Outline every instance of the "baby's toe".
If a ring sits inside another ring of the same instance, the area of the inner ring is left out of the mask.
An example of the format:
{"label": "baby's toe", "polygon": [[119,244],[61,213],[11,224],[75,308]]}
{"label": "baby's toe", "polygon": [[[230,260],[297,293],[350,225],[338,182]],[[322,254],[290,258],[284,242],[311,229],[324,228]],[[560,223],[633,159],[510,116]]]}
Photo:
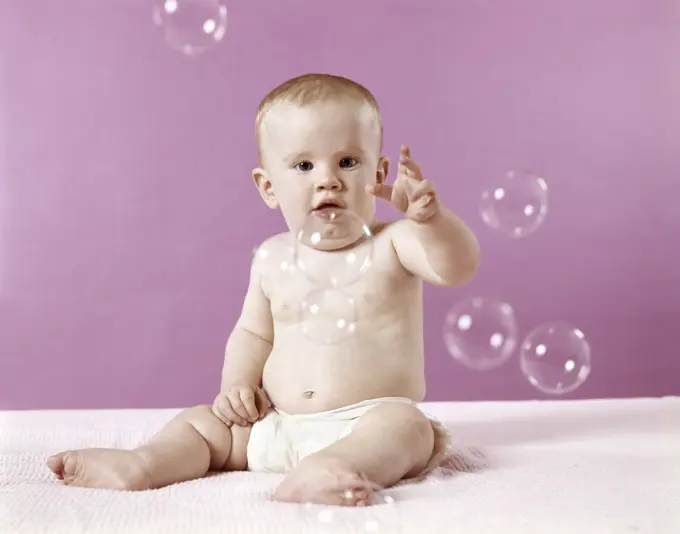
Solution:
{"label": "baby's toe", "polygon": [[[47,460],[47,466],[58,478],[63,479],[64,477],[64,472],[66,468],[66,460],[72,452],[68,451],[66,452],[62,452],[49,457]],[[69,467],[72,467],[72,463],[69,461]]]}
{"label": "baby's toe", "polygon": [[78,459],[78,455],[77,451],[66,451],[52,456],[47,459],[47,466],[59,479],[64,481],[67,484],[72,484],[77,478],[78,467],[80,463]]}
{"label": "baby's toe", "polygon": [[357,484],[342,490],[340,494],[341,501],[340,504],[344,506],[358,506],[356,507],[369,506],[372,504],[372,497],[373,493],[371,488],[364,483],[360,484]]}
{"label": "baby's toe", "polygon": [[60,477],[63,466],[63,453],[59,453],[54,455],[47,458],[46,463],[48,468],[54,473]]}

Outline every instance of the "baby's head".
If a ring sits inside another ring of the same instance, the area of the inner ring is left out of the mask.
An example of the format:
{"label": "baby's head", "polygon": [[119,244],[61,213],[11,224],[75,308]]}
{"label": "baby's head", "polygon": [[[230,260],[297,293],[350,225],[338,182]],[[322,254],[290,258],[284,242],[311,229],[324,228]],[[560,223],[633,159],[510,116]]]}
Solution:
{"label": "baby's head", "polygon": [[369,224],[375,218],[375,198],[365,191],[367,185],[384,181],[388,171],[388,159],[381,156],[382,140],[382,125],[378,106],[372,94],[361,85],[342,77],[324,74],[307,74],[287,81],[274,89],[261,102],[256,119],[256,135],[261,168],[253,169],[253,177],[263,199],[271,209],[280,209],[289,228],[295,232],[300,229],[311,212],[327,203],[334,203],[355,213]]}

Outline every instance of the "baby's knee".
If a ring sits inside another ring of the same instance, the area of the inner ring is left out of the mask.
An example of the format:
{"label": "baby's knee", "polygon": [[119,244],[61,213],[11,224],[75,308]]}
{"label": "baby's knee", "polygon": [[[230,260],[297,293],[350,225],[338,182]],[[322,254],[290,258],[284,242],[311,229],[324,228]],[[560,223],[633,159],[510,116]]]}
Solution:
{"label": "baby's knee", "polygon": [[393,407],[390,416],[400,429],[399,436],[404,453],[409,456],[410,462],[412,467],[405,476],[409,477],[417,475],[425,468],[431,457],[435,446],[435,432],[432,423],[418,407],[405,404]]}
{"label": "baby's knee", "polygon": [[395,425],[403,430],[418,436],[426,436],[432,434],[432,426],[431,422],[423,412],[418,407],[411,404],[403,403],[387,403],[375,409],[376,411],[380,410],[380,418],[391,425]]}
{"label": "baby's knee", "polygon": [[405,452],[410,456],[411,462],[419,465],[428,460],[433,450],[435,437],[432,423],[418,407],[408,404],[391,403],[382,406],[383,411],[379,425],[384,425],[385,431],[389,428],[393,432],[384,432],[385,436],[391,434],[393,439],[397,441]]}
{"label": "baby's knee", "polygon": [[412,450],[431,449],[434,441],[434,432],[431,421],[427,417],[418,407],[411,404],[389,402],[376,407],[357,421],[356,428],[368,426],[381,428],[382,434],[403,443]]}
{"label": "baby's knee", "polygon": [[186,409],[181,412],[180,417],[184,420],[193,423],[193,422],[210,421],[217,418],[212,411],[212,407],[209,405],[197,405]]}
{"label": "baby's knee", "polygon": [[211,455],[211,469],[238,471],[245,470],[247,466],[247,446],[252,426],[242,427],[235,425],[229,428],[213,411],[211,405],[199,405],[185,410],[182,414],[185,419],[204,439],[208,445]]}
{"label": "baby's knee", "polygon": [[434,438],[434,433],[432,423],[420,409],[411,405],[403,405],[400,415],[403,423],[406,427],[411,438],[419,442],[423,443],[430,448]]}
{"label": "baby's knee", "polygon": [[210,405],[198,405],[184,410],[177,418],[188,424],[196,430],[201,436],[210,441],[215,440],[223,441],[230,438],[230,432],[229,427],[214,414]]}

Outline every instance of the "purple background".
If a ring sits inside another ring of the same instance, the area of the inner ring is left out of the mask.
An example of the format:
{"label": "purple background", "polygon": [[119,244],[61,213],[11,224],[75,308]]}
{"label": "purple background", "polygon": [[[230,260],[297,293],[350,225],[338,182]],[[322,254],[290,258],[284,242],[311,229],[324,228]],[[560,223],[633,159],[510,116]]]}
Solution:
{"label": "purple background", "polygon": [[[234,1],[230,3],[226,40],[212,52],[191,60],[169,49],[151,22],[151,4],[138,0],[116,2],[3,0],[0,9],[0,409],[173,407],[211,401],[218,387],[224,344],[242,304],[252,248],[268,235],[283,229],[282,218],[263,207],[249,175],[257,160],[252,132],[255,109],[262,96],[282,80],[309,71],[335,72],[357,79],[375,92],[384,112],[386,154],[395,157],[400,143],[407,142],[444,200],[477,231],[484,251],[480,273],[470,285],[456,290],[427,287],[426,304],[429,400],[510,399],[543,398],[522,377],[516,359],[492,373],[471,372],[446,356],[440,325],[448,307],[462,296],[481,295],[503,299],[515,306],[522,335],[546,320],[566,320],[581,328],[592,343],[594,370],[589,380],[570,397],[654,396],[680,393],[680,255],[678,248],[680,181],[680,21],[677,1],[578,0],[573,2],[453,0]],[[492,233],[479,218],[477,205],[482,186],[511,166],[530,166],[544,175],[552,191],[548,219],[535,235],[517,242]],[[396,217],[387,205],[381,215]]]}

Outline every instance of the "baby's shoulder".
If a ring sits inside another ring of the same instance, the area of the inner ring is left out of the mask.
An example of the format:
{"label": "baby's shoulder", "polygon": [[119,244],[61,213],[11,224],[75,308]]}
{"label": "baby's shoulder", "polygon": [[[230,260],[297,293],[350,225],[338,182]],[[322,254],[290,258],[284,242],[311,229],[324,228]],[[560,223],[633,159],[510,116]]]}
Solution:
{"label": "baby's shoulder", "polygon": [[293,245],[291,232],[283,232],[270,236],[262,241],[255,250],[254,260],[272,258],[272,256],[280,257],[285,257],[289,256]]}
{"label": "baby's shoulder", "polygon": [[374,239],[374,260],[382,265],[382,270],[393,271],[400,275],[405,274],[404,268],[398,256],[395,244],[400,239],[399,236],[404,235],[409,231],[408,224],[408,220],[401,219],[396,221],[386,222],[376,222],[372,228]]}
{"label": "baby's shoulder", "polygon": [[289,232],[281,232],[273,235],[264,239],[260,245],[260,247],[270,245],[268,246],[277,245],[284,246],[292,244],[292,234]]}
{"label": "baby's shoulder", "polygon": [[399,219],[399,220],[387,222],[381,221],[376,222],[371,229],[373,234],[377,240],[392,244],[399,236],[409,231],[408,225],[409,221],[405,219]]}

